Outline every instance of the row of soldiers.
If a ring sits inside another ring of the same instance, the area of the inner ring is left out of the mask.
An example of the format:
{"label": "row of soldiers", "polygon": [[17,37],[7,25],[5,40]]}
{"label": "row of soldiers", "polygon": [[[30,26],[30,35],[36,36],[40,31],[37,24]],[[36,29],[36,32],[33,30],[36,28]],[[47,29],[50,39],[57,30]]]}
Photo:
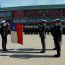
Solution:
{"label": "row of soldiers", "polygon": [[[38,25],[39,23],[35,25],[33,23],[32,25],[30,24],[26,25],[28,24],[24,25],[24,29],[23,32],[26,34],[39,34],[39,29]],[[48,26],[47,24],[46,29],[46,33],[49,35],[51,31],[52,26]]]}
{"label": "row of soldiers", "polygon": [[[58,57],[60,57],[61,51],[61,45],[60,44],[62,40],[62,31],[61,20],[60,19],[56,19],[55,21],[54,19],[55,24],[52,28],[51,33],[53,37],[55,48],[52,50],[57,50],[57,54],[53,56]],[[41,39],[42,47],[42,51],[39,53],[45,53],[46,46],[45,45],[45,39],[46,35],[45,37],[46,33],[45,34],[46,27],[46,23],[47,21],[46,20],[42,20],[42,21],[39,25],[39,35]]]}

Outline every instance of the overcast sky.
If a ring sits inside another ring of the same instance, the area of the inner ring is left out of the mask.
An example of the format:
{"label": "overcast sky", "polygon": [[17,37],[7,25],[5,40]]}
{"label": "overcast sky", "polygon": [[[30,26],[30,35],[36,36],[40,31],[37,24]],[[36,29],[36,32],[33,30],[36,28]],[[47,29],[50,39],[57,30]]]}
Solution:
{"label": "overcast sky", "polygon": [[3,7],[8,7],[19,6],[23,6],[36,5],[48,5],[52,4],[50,5],[55,4],[65,4],[65,0],[0,0],[0,6]]}

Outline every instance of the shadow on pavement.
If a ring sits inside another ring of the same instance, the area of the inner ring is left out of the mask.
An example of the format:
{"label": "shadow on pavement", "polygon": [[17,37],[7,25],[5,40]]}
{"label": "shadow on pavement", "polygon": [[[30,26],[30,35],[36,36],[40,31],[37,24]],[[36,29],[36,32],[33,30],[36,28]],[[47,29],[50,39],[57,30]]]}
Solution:
{"label": "shadow on pavement", "polygon": [[[41,49],[28,48],[22,48],[18,49],[8,49],[8,51],[4,53],[40,53]],[[46,51],[49,51],[54,49],[46,49]],[[0,48],[0,52],[1,54],[1,50]]]}
{"label": "shadow on pavement", "polygon": [[38,55],[26,54],[14,54],[10,55],[6,54],[4,54],[0,55],[0,56],[4,56],[2,57],[7,56],[8,56],[12,58],[16,58],[23,59],[36,58],[56,58],[52,55]]}
{"label": "shadow on pavement", "polygon": [[[23,48],[19,49],[8,49],[8,51],[4,53],[38,53],[42,50],[40,49],[29,48],[26,48],[22,49]],[[0,50],[0,54],[2,51],[3,50]]]}
{"label": "shadow on pavement", "polygon": [[54,58],[54,56],[52,55],[31,55],[29,54],[19,55],[14,54],[9,57],[16,58],[24,59],[33,58],[44,58],[45,57],[50,58]]}

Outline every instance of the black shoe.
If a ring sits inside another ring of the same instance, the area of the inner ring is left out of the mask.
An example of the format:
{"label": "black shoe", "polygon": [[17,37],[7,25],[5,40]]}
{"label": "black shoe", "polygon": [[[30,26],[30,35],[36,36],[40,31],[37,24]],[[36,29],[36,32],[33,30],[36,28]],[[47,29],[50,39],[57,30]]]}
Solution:
{"label": "black shoe", "polygon": [[3,49],[2,51],[7,52],[8,50],[7,49]]}
{"label": "black shoe", "polygon": [[56,50],[56,48],[52,49],[55,50]]}
{"label": "black shoe", "polygon": [[7,52],[9,50],[6,49],[5,51]]}
{"label": "black shoe", "polygon": [[57,54],[55,55],[53,56],[55,57],[59,57],[61,56]]}
{"label": "black shoe", "polygon": [[45,53],[45,51],[41,51],[40,53]]}

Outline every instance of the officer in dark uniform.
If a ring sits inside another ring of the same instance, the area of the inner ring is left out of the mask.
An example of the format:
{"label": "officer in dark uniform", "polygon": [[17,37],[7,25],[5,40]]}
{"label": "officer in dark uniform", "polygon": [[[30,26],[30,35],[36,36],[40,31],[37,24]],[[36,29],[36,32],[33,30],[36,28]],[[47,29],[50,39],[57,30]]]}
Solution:
{"label": "officer in dark uniform", "polygon": [[46,26],[46,20],[42,20],[42,21],[39,25],[39,35],[41,39],[42,49],[43,50],[39,53],[45,53],[45,48],[46,50],[45,43],[45,38],[46,32],[45,34]]}
{"label": "officer in dark uniform", "polygon": [[6,47],[7,41],[7,37],[8,29],[7,24],[5,20],[4,19],[1,23],[1,31],[2,43],[2,47],[3,51],[7,51]]}
{"label": "officer in dark uniform", "polygon": [[52,29],[53,29],[52,34],[54,41],[56,51],[57,49],[57,55],[56,53],[55,57],[60,57],[61,48],[60,43],[62,40],[62,32],[61,21],[62,20],[58,19],[54,21],[55,23],[55,24]]}

